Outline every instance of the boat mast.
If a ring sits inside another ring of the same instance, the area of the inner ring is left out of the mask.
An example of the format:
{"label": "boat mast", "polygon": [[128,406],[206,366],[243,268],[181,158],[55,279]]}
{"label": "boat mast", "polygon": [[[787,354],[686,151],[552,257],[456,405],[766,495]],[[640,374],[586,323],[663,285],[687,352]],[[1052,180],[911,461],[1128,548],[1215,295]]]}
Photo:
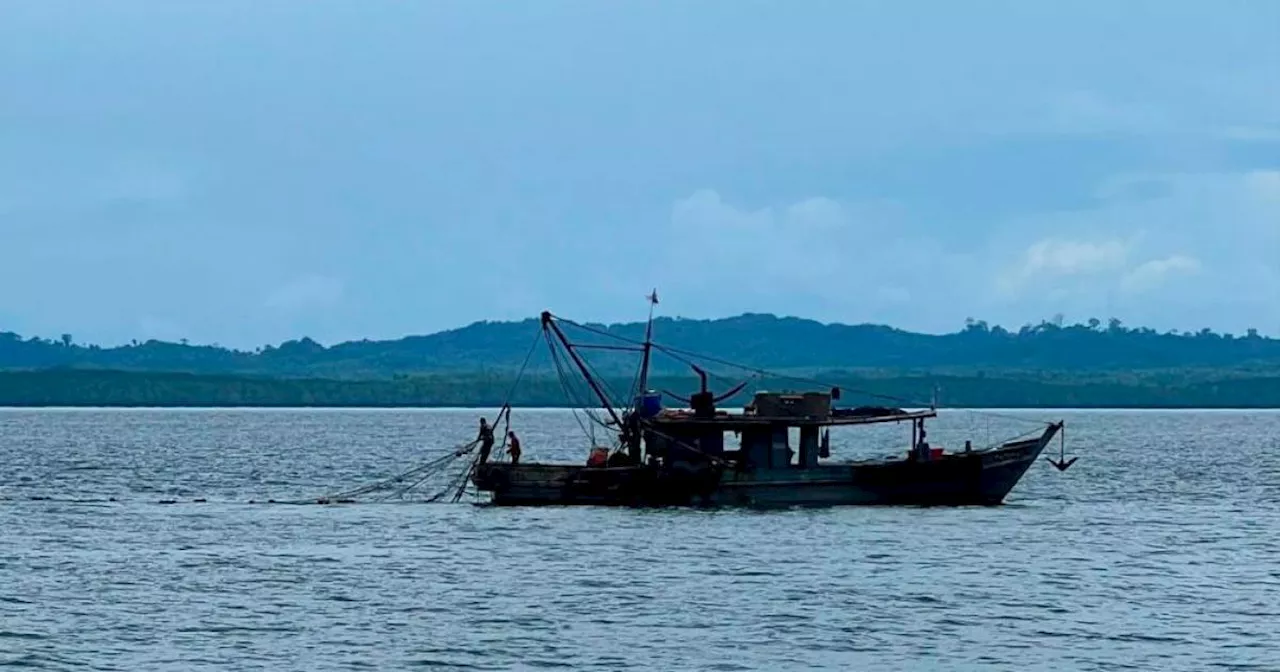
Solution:
{"label": "boat mast", "polygon": [[636,403],[640,403],[640,398],[648,391],[648,379],[652,345],[652,332],[654,309],[658,302],[656,287],[647,298],[650,304],[649,313],[646,327],[640,375],[639,377]]}

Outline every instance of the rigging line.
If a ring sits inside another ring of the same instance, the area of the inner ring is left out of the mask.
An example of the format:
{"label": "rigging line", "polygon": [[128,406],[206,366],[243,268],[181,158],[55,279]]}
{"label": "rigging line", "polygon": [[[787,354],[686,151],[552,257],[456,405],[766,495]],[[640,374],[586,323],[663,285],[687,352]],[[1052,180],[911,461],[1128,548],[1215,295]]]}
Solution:
{"label": "rigging line", "polygon": [[457,503],[465,494],[471,477],[477,465],[473,461],[466,469],[462,470],[459,478],[453,483],[449,489],[441,492],[426,501],[433,502],[441,498],[448,492],[454,492],[450,502]]}
{"label": "rigging line", "polygon": [[[579,410],[587,417],[592,424],[602,427],[606,430],[610,430],[610,425],[605,421],[601,419],[597,411],[592,408],[587,404],[583,403],[581,409],[575,410],[575,414]],[[594,440],[594,431],[590,432],[592,440]]]}
{"label": "rigging line", "polygon": [[[564,370],[564,365],[552,339],[548,334],[547,341],[551,356],[558,375],[558,380],[566,397],[566,400],[574,404],[579,404],[581,403],[572,392],[570,386],[567,382],[568,378]],[[571,411],[576,423],[577,423],[585,436],[590,440],[593,433],[589,431],[578,415],[576,406]]]}
{"label": "rigging line", "polygon": [[[653,344],[617,335],[603,329],[584,324],[552,314],[551,317],[558,322],[570,325],[588,332],[616,340],[627,344],[631,347],[622,349],[643,351],[648,344],[651,348]],[[584,358],[580,358],[587,369],[604,385],[612,404],[617,405],[619,396],[606,379],[588,362]],[[641,394],[645,391],[639,389],[639,383],[643,373],[643,367],[637,371],[631,387],[634,392],[633,397]],[[600,346],[579,345],[575,347],[611,349],[608,346]],[[608,424],[592,417],[602,427],[609,428]]]}
{"label": "rigging line", "polygon": [[636,371],[632,381],[629,387],[630,397],[633,402],[642,395],[644,394],[645,390],[639,389],[642,375],[642,367],[636,367]]}
{"label": "rigging line", "polygon": [[517,375],[508,389],[501,408],[494,421],[495,427],[499,421],[505,422],[502,434],[502,442],[499,447],[499,456],[508,444],[508,433],[510,429],[511,409],[511,402],[535,352],[539,342],[544,336],[544,331],[539,327],[535,332]]}
{"label": "rigging line", "polygon": [[764,376],[795,382],[800,382],[814,384],[825,387],[838,387],[859,394],[888,401],[894,401],[902,404],[928,406],[928,404],[922,404],[918,401],[892,395],[886,395],[840,385],[836,385],[813,378],[804,377],[780,373],[711,356],[662,345],[654,344],[653,347],[675,357],[677,353],[691,357],[698,358]]}
{"label": "rigging line", "polygon": [[678,446],[681,446],[691,451],[699,454],[705,457],[712,462],[723,466],[729,464],[727,460],[706,452],[682,439],[672,436],[655,428],[652,423],[645,423],[645,430],[657,436],[664,438]]}
{"label": "rigging line", "polygon": [[[591,415],[590,411],[583,409],[573,408],[571,411],[585,438],[590,442],[594,442],[595,434],[593,426],[599,422],[595,417]],[[580,412],[588,417],[585,423],[579,415]]]}
{"label": "rigging line", "polygon": [[[809,383],[827,387],[841,387],[855,393],[873,398],[900,403],[906,405],[929,406],[929,404],[915,400],[837,385],[833,385],[817,379],[794,376],[742,364],[712,356],[650,342],[651,347],[677,359],[677,353],[739,369],[759,375],[797,382]],[[561,317],[552,315],[557,320],[597,334],[633,344],[644,345],[643,343]]]}
{"label": "rigging line", "polygon": [[[598,426],[607,431],[614,431],[609,422],[601,419],[595,412],[584,408],[583,413],[591,420],[593,425]],[[594,440],[594,432],[592,432],[592,437]]]}
{"label": "rigging line", "polygon": [[[423,474],[415,481],[384,498],[389,500],[392,495],[403,499],[405,494],[429,480],[447,472],[448,469],[453,466],[455,460],[460,458],[467,453],[464,451],[455,451],[451,459],[446,460],[436,469],[431,470]],[[454,478],[450,478],[446,481],[451,484]],[[450,485],[448,489],[453,487]]]}
{"label": "rigging line", "polygon": [[[673,359],[702,371],[707,374],[708,377],[730,385],[737,385],[740,381],[732,379],[727,376],[706,369],[698,365],[690,359],[662,350],[666,354]],[[748,381],[759,377],[758,372],[749,372]],[[653,347],[661,349],[659,345]]]}
{"label": "rigging line", "polygon": [[450,462],[469,452],[474,448],[475,442],[462,448],[456,448],[450,453],[435,459],[425,464],[388,479],[351,491],[346,494],[364,494],[388,488],[397,483],[401,483],[410,478],[414,478],[420,475],[432,476]]}
{"label": "rigging line", "polygon": [[576,414],[579,410],[588,408],[592,402],[589,393],[574,387],[569,374],[565,370],[568,366],[561,361],[560,379],[560,383],[568,401]]}
{"label": "rigging line", "polygon": [[[459,480],[451,501],[456,504],[464,495],[466,490],[466,486],[469,481],[471,476],[475,469],[475,463],[473,462],[463,471],[463,475]],[[436,501],[437,497],[427,501]]]}
{"label": "rigging line", "polygon": [[[876,393],[865,390],[831,384],[815,379],[782,374],[759,368],[745,365],[716,357],[651,342],[651,347],[674,357],[678,353],[754,373],[763,377],[772,377],[785,380],[815,384],[826,387],[840,387],[854,393],[874,398],[906,405],[925,407],[932,405],[917,400]],[[553,315],[557,320],[597,334],[635,345],[644,346],[643,342],[620,336],[591,326],[578,323],[568,319]],[[992,412],[974,410],[972,411],[1015,421],[1049,425],[1054,423],[1049,421],[1001,414]]]}
{"label": "rigging line", "polygon": [[437,473],[440,468],[449,462],[462,456],[474,449],[479,442],[473,442],[456,446],[447,454],[399,474],[356,488],[344,491],[334,492],[319,496],[305,499],[285,500],[280,501],[281,504],[311,504],[321,500],[335,501],[334,500],[350,499],[374,492],[389,489],[396,484],[425,473],[429,475]]}
{"label": "rigging line", "polygon": [[[712,356],[651,342],[649,346],[689,365],[689,361],[678,356],[677,353],[690,357],[697,358],[754,373],[798,382],[812,383],[824,386],[836,387],[815,379],[791,376],[718,358]],[[643,346],[643,342],[617,335],[601,329],[579,323],[553,314],[552,317],[558,321],[580,328],[584,330],[631,344]],[[886,395],[879,395],[866,391],[849,388],[853,392],[861,393],[869,396],[913,404],[919,402]]]}
{"label": "rigging line", "polygon": [[518,386],[522,379],[536,349],[539,341],[544,335],[542,330],[538,329],[536,332],[515,379],[512,384],[508,389],[504,403],[504,407],[509,405]]}
{"label": "rigging line", "polygon": [[[645,366],[642,362],[636,369],[630,388],[631,393],[630,400],[633,402],[643,395],[649,390],[655,389],[653,383],[653,377],[649,376],[644,382],[647,382],[648,390],[641,388],[642,379],[646,378],[646,371]],[[649,373],[653,371],[652,360],[649,366]],[[651,343],[651,353],[653,352]]]}
{"label": "rigging line", "polygon": [[579,399],[572,391],[567,381],[567,377],[561,357],[553,341],[548,336],[547,340],[549,353],[557,374],[557,381],[560,385],[567,401],[573,404],[579,403]]}
{"label": "rigging line", "polygon": [[508,433],[510,429],[511,408],[510,403],[510,396],[507,401],[505,401],[494,421],[491,427],[495,429],[499,423],[503,423],[503,429],[501,433],[502,440],[498,447],[499,455],[499,459],[507,445],[508,441]]}
{"label": "rigging line", "polygon": [[1019,440],[1034,435],[1038,430],[1031,430],[1012,437],[997,440],[981,448],[976,452],[986,451],[1001,445]]}
{"label": "rigging line", "polygon": [[[816,379],[783,374],[756,367],[745,365],[716,357],[651,342],[651,347],[677,359],[675,353],[678,353],[750,372],[763,377],[771,377],[794,382],[801,382],[827,387],[837,387],[872,398],[910,406],[929,407],[931,403],[925,403],[918,400],[876,393],[846,386],[835,385]],[[624,337],[593,327],[575,322],[566,318],[551,315],[557,320],[597,334],[635,345],[644,346],[643,342]],[[1036,424],[1049,425],[1054,423],[1049,421],[975,410],[971,411],[1014,421]]]}
{"label": "rigging line", "polygon": [[[609,402],[611,406],[618,406],[619,396],[617,390],[612,387],[607,377],[601,375],[598,369],[589,361],[584,357],[579,356],[578,359],[590,375],[595,377],[596,381],[603,389],[605,396],[609,398]],[[616,349],[609,346],[598,346],[574,344],[570,344],[565,347],[580,348],[589,348]]]}
{"label": "rigging line", "polygon": [[623,346],[618,346],[599,344],[574,344],[573,348],[580,349],[602,350],[613,351],[640,352],[644,349],[640,346],[633,346],[629,345]]}
{"label": "rigging line", "polygon": [[392,491],[374,500],[382,502],[387,501],[394,497],[402,499],[407,492],[415,488],[427,480],[435,476],[437,472],[431,472],[424,475],[401,488]]}
{"label": "rigging line", "polygon": [[[502,443],[499,449],[499,455],[507,445],[511,414],[511,402],[525,373],[543,335],[543,330],[537,329],[515,378],[508,389],[498,414],[494,420],[494,427],[500,422],[504,422],[504,429],[502,435]],[[433,476],[441,470],[437,470],[427,474],[417,481],[402,489],[396,494],[402,497],[407,492]],[[459,457],[466,452],[471,452],[479,442],[479,438],[471,443],[466,451],[457,452],[454,457]],[[471,465],[464,471],[469,475],[478,457],[471,460]],[[435,501],[443,495],[438,494],[426,501]],[[448,490],[452,490],[453,479],[450,479]]]}
{"label": "rigging line", "polygon": [[450,475],[446,480],[443,487],[421,501],[425,503],[430,503],[438,501],[447,495],[453,493],[459,478],[465,478],[469,476],[474,466],[474,461],[466,464],[465,468],[461,469],[458,475]]}
{"label": "rigging line", "polygon": [[[783,374],[681,349],[654,344],[653,347],[673,356],[677,353],[740,369],[760,375],[784,380],[814,384],[826,387],[836,387],[871,398],[894,402],[904,405],[924,407],[932,407],[932,404],[896,396],[876,393],[861,389],[840,385],[836,385],[816,379]],[[1009,420],[1040,425],[1050,425],[1055,423],[1050,421],[1016,416],[967,408],[971,412],[984,414]]]}
{"label": "rigging line", "polygon": [[464,495],[472,475],[475,471],[478,464],[478,458],[470,461],[461,472],[457,480],[451,483],[448,488],[427,499],[426,503],[436,502],[449,492],[454,492],[451,502],[456,504]]}
{"label": "rigging line", "polygon": [[615,334],[603,329],[580,323],[552,314],[552,318],[559,322],[567,324],[589,332],[610,338],[642,348],[644,346],[644,342]]}
{"label": "rigging line", "polygon": [[583,409],[582,411],[589,421],[588,437],[593,445],[596,440],[595,428],[598,427],[602,429],[606,432],[612,433],[618,431],[609,421],[602,419],[598,412],[587,409]]}
{"label": "rigging line", "polygon": [[588,361],[584,358],[581,358],[584,366],[597,380],[604,390],[609,398],[610,403],[615,406],[618,405],[618,396],[617,391],[613,389],[607,378],[601,375],[597,369]]}
{"label": "rigging line", "polygon": [[601,376],[592,364],[585,357],[580,357],[581,364],[591,376],[595,377],[598,386],[601,387],[610,404],[614,406],[617,395],[616,391],[612,389],[609,382],[605,377]]}
{"label": "rigging line", "polygon": [[332,494],[331,497],[356,496],[388,488],[409,478],[413,478],[420,474],[432,471],[449,461],[459,456],[466,451],[456,450],[451,453],[397,475],[351,490]]}
{"label": "rigging line", "polygon": [[578,406],[585,407],[591,404],[590,394],[585,393],[580,397],[570,381],[578,378],[567,373],[569,366],[566,355],[555,343],[548,337],[549,346],[557,371],[559,381],[566,395],[567,400]]}
{"label": "rigging line", "polygon": [[1050,421],[1018,416],[980,409],[951,409],[954,410],[962,410],[966,412],[996,418],[1019,422],[1051,425],[1057,421]]}
{"label": "rigging line", "polygon": [[[349,500],[365,495],[381,492],[387,493],[373,501],[386,501],[393,497],[403,498],[406,493],[442,473],[455,461],[473,451],[480,444],[478,439],[466,444],[459,444],[446,454],[400,473],[354,489],[331,493],[308,499],[288,500],[281,503],[288,504],[302,504],[340,500]],[[510,417],[510,402],[529,365],[537,346],[538,338],[542,335],[540,329],[532,341],[515,379],[508,391],[501,410],[495,420],[495,425],[505,417],[506,425],[509,429]],[[506,446],[506,432],[504,431],[503,445]],[[451,477],[449,481],[451,490],[453,481]]]}
{"label": "rigging line", "polygon": [[[611,431],[611,427],[608,422],[602,419],[598,411],[589,407],[585,407],[581,410],[591,421],[595,425],[599,426],[607,431]],[[610,403],[616,405],[614,398],[618,397],[616,391],[609,387],[607,383],[603,383],[605,390],[610,398]],[[593,375],[599,377],[597,373],[592,371]]]}
{"label": "rigging line", "polygon": [[[585,415],[591,423],[612,432],[610,425],[604,421],[591,409],[589,404],[574,395],[570,395],[566,388],[566,395],[574,398],[570,399],[582,408],[573,410],[575,419],[589,440],[594,441],[594,431],[589,430],[578,415],[579,410]],[[616,404],[617,393],[603,376],[584,358],[579,358],[587,373],[598,379],[599,383],[603,388],[604,396],[608,397],[611,404]],[[573,387],[566,382],[570,377],[565,371],[567,364],[563,361],[564,355],[557,350],[553,350],[554,355],[559,356],[557,366],[563,388]]]}

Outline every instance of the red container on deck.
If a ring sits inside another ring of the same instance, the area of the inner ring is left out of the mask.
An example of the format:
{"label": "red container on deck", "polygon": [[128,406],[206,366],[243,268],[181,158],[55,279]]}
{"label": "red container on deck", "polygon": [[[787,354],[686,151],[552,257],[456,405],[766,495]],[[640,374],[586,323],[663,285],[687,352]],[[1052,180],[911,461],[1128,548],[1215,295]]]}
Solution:
{"label": "red container on deck", "polygon": [[943,448],[930,448],[930,459],[937,459],[943,456],[944,450]]}

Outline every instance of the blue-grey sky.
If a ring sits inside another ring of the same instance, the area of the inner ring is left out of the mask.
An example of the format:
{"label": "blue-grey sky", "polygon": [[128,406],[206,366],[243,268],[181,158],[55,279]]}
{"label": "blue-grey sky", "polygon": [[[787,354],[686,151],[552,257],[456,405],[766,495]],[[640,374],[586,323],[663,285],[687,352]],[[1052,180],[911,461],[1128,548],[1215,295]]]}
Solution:
{"label": "blue-grey sky", "polygon": [[644,293],[657,286],[665,314],[712,318],[751,310],[945,332],[970,316],[1015,327],[1063,313],[1069,321],[1111,316],[1159,328],[1280,331],[1280,3],[1268,1],[899,2],[702,0],[698,2],[287,0],[0,0],[0,330],[110,343],[151,337],[250,346],[308,334],[324,342],[430,332],[478,320],[528,317],[545,308],[583,319],[628,320],[644,316]]}

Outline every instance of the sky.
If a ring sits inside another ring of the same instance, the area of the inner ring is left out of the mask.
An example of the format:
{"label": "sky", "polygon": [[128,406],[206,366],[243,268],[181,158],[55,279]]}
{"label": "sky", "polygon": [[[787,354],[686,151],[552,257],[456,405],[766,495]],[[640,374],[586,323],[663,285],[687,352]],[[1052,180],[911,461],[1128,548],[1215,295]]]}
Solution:
{"label": "sky", "polygon": [[307,335],[324,343],[435,332],[480,320],[522,319],[546,310],[589,321],[643,320],[646,293],[657,287],[661,314],[700,318],[764,311],[847,324],[869,322],[928,332],[954,331],[969,317],[1014,327],[1063,315],[1068,322],[1111,317],[1157,329],[1280,332],[1280,3],[1265,0],[1081,2],[638,1],[168,0],[0,0],[0,330],[107,344],[154,338],[249,347]]}

